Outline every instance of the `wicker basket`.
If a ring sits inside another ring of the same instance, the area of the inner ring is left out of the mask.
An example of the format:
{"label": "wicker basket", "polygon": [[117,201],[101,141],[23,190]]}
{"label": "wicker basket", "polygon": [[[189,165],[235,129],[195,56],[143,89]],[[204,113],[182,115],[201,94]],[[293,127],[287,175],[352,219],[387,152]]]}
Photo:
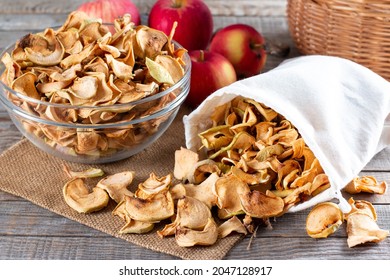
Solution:
{"label": "wicker basket", "polygon": [[299,51],[305,54],[319,54],[337,56],[352,60],[365,66],[384,77],[385,79],[390,80],[390,0],[288,0],[287,13],[290,32]]}

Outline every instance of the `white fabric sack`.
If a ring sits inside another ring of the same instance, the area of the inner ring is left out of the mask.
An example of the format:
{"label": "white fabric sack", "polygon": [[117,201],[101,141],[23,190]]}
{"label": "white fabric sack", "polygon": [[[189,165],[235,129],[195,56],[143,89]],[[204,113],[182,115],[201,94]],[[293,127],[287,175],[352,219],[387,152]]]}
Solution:
{"label": "white fabric sack", "polygon": [[320,162],[331,183],[331,187],[320,194],[305,202],[290,208],[292,212],[302,210],[321,202],[337,198],[342,211],[349,212],[350,208],[340,192],[359,173],[375,154],[390,144],[390,128],[384,123],[390,112],[390,83],[370,70],[360,65],[345,59],[327,56],[312,55],[300,57],[288,60],[269,72],[236,82],[213,93],[195,110],[183,119],[185,128],[186,145],[188,149],[197,150],[201,145],[198,134],[211,126],[210,116],[214,108],[227,102],[239,95],[256,100],[275,110],[293,123]]}

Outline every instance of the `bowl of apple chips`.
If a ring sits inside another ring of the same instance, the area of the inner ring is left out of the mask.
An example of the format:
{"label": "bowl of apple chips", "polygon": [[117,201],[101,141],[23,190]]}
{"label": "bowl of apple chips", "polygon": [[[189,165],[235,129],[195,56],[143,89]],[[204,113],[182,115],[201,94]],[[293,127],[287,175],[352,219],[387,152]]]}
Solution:
{"label": "bowl of apple chips", "polygon": [[129,14],[117,19],[113,24],[103,24],[101,20],[89,18],[83,12],[72,12],[64,24],[58,28],[49,28],[39,33],[26,35],[1,54],[0,76],[0,100],[18,129],[35,145],[48,153],[66,160],[84,163],[100,163],[111,162],[130,157],[146,148],[162,135],[172,122],[189,91],[191,63],[186,50],[172,40],[174,29],[169,37],[161,32],[143,25],[135,26]]}

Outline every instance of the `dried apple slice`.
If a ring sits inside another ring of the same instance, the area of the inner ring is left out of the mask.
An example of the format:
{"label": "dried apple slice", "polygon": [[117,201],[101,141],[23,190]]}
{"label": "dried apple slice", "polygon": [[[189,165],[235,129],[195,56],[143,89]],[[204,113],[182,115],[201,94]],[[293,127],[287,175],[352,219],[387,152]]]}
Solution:
{"label": "dried apple slice", "polygon": [[135,194],[138,198],[146,199],[150,197],[152,197],[158,193],[165,192],[166,192],[170,186],[172,181],[172,175],[170,174],[167,175],[159,178],[156,174],[152,172],[147,180],[146,180],[142,183],[138,185],[138,188]]}
{"label": "dried apple slice", "polygon": [[47,29],[44,34],[45,38],[43,38],[49,42],[54,43],[54,46],[47,45],[47,48],[53,48],[53,51],[46,54],[43,51],[35,50],[33,46],[29,47],[25,47],[24,50],[28,59],[35,64],[45,66],[50,66],[59,64],[63,58],[65,53],[65,50],[61,42],[57,39],[55,35],[54,30],[50,29]]}
{"label": "dried apple slice", "polygon": [[131,234],[129,233],[137,234],[141,234],[149,232],[153,230],[154,228],[154,223],[149,223],[138,221],[132,219],[127,222],[126,223],[119,231],[120,234]]}
{"label": "dried apple slice", "polygon": [[224,177],[219,178],[215,183],[215,189],[214,191],[217,198],[217,205],[219,209],[218,214],[219,218],[224,219],[229,218],[236,215],[245,213],[244,212],[240,199],[240,194],[247,193],[250,191],[249,186],[234,175],[229,175]]}
{"label": "dried apple slice", "polygon": [[192,167],[189,173],[188,174],[188,181],[191,183],[195,184],[199,184],[203,182],[210,174],[215,173],[219,175],[221,171],[215,161],[214,161],[210,159],[207,159],[199,161],[192,165]]}
{"label": "dried apple slice", "polygon": [[354,178],[352,182],[347,185],[343,190],[351,194],[354,194],[362,192],[381,194],[385,193],[387,189],[387,183],[384,181],[380,183],[378,182],[374,176],[361,176],[363,177],[358,177]]}
{"label": "dried apple slice", "polygon": [[246,227],[244,225],[237,217],[238,216],[233,216],[233,217],[226,221],[218,227],[218,236],[219,238],[223,238],[227,236],[233,232],[237,232],[246,235],[247,233]]}
{"label": "dried apple slice", "polygon": [[372,218],[371,216],[365,213],[357,211],[349,215],[347,221],[347,233],[348,237],[347,242],[350,248],[355,246],[369,242],[373,242],[377,243],[382,241],[389,235],[389,231],[380,229],[376,222]]}
{"label": "dried apple slice", "polygon": [[244,115],[243,116],[242,122],[238,124],[232,126],[230,129],[236,133],[237,133],[248,127],[250,127],[256,124],[257,122],[257,118],[255,114],[250,106],[248,106],[245,111]]}
{"label": "dried apple slice", "polygon": [[98,86],[98,82],[96,78],[95,77],[87,76],[83,76],[85,77],[77,78],[73,81],[73,85],[71,86],[72,94],[76,96],[76,97],[84,100],[86,99],[88,100],[92,98],[97,94]]}
{"label": "dried apple slice", "polygon": [[182,247],[191,247],[197,245],[201,245],[206,246],[213,245],[217,241],[218,237],[218,229],[216,224],[213,218],[209,218],[207,224],[202,231],[190,229],[183,227],[177,227],[175,234],[175,239],[178,245]]}
{"label": "dried apple slice", "polygon": [[268,182],[270,178],[270,176],[267,170],[265,169],[264,169],[252,174],[244,172],[243,170],[237,167],[233,166],[231,169],[231,173],[247,184],[249,185],[253,185],[262,184]]}
{"label": "dried apple slice", "polygon": [[163,47],[168,41],[168,37],[162,32],[158,30],[150,28],[146,26],[141,25],[136,27],[135,43],[134,46],[135,55],[142,59],[149,58],[153,58],[160,54]]}
{"label": "dried apple slice", "polygon": [[37,81],[37,76],[31,72],[27,72],[18,77],[12,82],[11,87],[12,89],[25,95],[32,98],[39,99],[40,99],[40,95],[36,89],[35,84],[36,79]]}
{"label": "dried apple slice", "polygon": [[96,150],[100,136],[92,129],[78,129],[77,132],[77,143],[76,152],[81,154],[85,154],[92,151]]}
{"label": "dried apple slice", "polygon": [[245,151],[249,149],[255,142],[255,138],[251,135],[245,131],[238,132],[240,133],[235,134],[232,140],[229,144],[229,145],[220,149],[215,153],[209,156],[210,159],[213,159],[230,150],[237,149],[241,151]]}
{"label": "dried apple slice", "polygon": [[255,107],[259,112],[264,117],[266,121],[270,121],[274,119],[278,116],[278,113],[272,109],[267,107],[263,104],[255,101],[256,100],[250,99],[245,99],[245,103],[246,102],[250,104],[253,104]]}
{"label": "dried apple slice", "polygon": [[192,170],[194,165],[198,162],[199,158],[199,156],[197,153],[182,147],[181,146],[180,150],[176,150],[175,153],[175,160],[174,171],[173,173],[175,178],[179,180],[187,180],[191,171]]}
{"label": "dried apple slice", "polygon": [[283,213],[284,207],[284,203],[283,199],[279,197],[274,195],[269,191],[265,194],[257,190],[253,190],[253,191],[242,193],[239,196],[242,208],[246,214],[252,217],[259,218],[265,218],[274,217],[279,215]]}
{"label": "dried apple slice", "polygon": [[141,199],[143,198],[125,196],[126,205],[126,209],[132,219],[139,221],[152,223],[156,223],[160,221],[168,218],[174,215],[174,203],[171,195],[169,191],[165,191],[157,194],[147,199]]}
{"label": "dried apple slice", "polygon": [[349,215],[353,213],[358,212],[363,213],[369,216],[375,221],[377,220],[377,215],[376,211],[374,207],[370,202],[363,200],[359,200],[355,201],[352,197],[350,198],[349,198],[348,202],[351,206],[351,211],[348,213],[344,214],[344,219],[347,220]]}
{"label": "dried apple slice", "polygon": [[76,178],[64,184],[63,190],[63,194],[65,201],[69,206],[75,210],[80,213],[88,213],[98,211],[106,207],[109,201],[109,197],[107,193],[103,190],[96,187],[92,189],[92,192],[89,192],[88,188],[85,186],[84,181],[80,178]]}
{"label": "dried apple slice", "polygon": [[133,67],[126,64],[116,59],[111,55],[110,54],[106,54],[106,59],[108,64],[111,68],[116,76],[126,82],[126,83],[130,81],[133,77]]}
{"label": "dried apple slice", "polygon": [[171,85],[175,83],[171,75],[167,69],[163,66],[147,57],[145,63],[145,64],[149,70],[149,74],[159,83],[165,83]]}
{"label": "dried apple slice", "polygon": [[179,199],[177,203],[177,212],[176,217],[174,222],[165,226],[162,230],[156,233],[161,237],[175,234],[176,227],[182,227],[199,230],[204,228],[211,217],[211,212],[209,208],[202,202],[194,198],[185,196],[187,197]]}
{"label": "dried apple slice", "polygon": [[68,177],[73,178],[92,178],[99,177],[104,175],[104,171],[102,169],[96,168],[91,168],[81,171],[71,171],[67,165],[63,165],[63,169],[68,176]]}
{"label": "dried apple slice", "polygon": [[159,64],[167,70],[172,79],[174,83],[176,83],[184,76],[184,72],[183,68],[177,60],[171,56],[167,55],[157,55],[154,61]]}
{"label": "dried apple slice", "polygon": [[216,126],[209,129],[205,131],[200,133],[199,136],[203,145],[208,149],[213,149],[217,150],[229,144],[232,140],[234,136],[232,132],[230,130],[230,126],[226,125],[222,125],[220,126]]}
{"label": "dried apple slice", "polygon": [[306,230],[309,236],[313,238],[326,238],[333,233],[339,228],[342,223],[343,219],[343,214],[339,207],[335,203],[329,202],[325,202],[316,205],[310,212],[306,220]]}
{"label": "dried apple slice", "polygon": [[97,187],[98,187],[106,191],[113,200],[118,203],[124,200],[125,196],[133,196],[133,193],[126,188],[133,182],[134,176],[134,171],[124,171],[124,172],[116,173],[112,175],[106,177],[101,180],[97,183]]}
{"label": "dried apple slice", "polygon": [[118,216],[123,219],[126,223],[119,231],[120,234],[126,234],[133,233],[140,234],[149,232],[154,228],[154,224],[153,223],[149,223],[133,220],[126,211],[125,202],[123,199],[116,207],[113,211],[112,213],[114,216]]}
{"label": "dried apple slice", "polygon": [[212,206],[216,205],[217,199],[216,195],[214,193],[214,188],[216,181],[220,178],[218,174],[214,173],[212,173],[209,177],[200,184],[199,185],[189,184],[181,184],[184,190],[186,196],[192,197],[197,199],[201,201],[205,204],[211,209]]}

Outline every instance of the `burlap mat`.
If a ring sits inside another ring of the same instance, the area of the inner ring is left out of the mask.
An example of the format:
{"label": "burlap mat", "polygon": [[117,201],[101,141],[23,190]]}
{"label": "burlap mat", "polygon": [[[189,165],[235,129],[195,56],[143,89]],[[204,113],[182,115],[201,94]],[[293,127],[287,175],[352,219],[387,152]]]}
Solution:
{"label": "burlap mat", "polygon": [[[46,154],[31,144],[27,139],[23,139],[6,151],[0,157],[0,189],[7,192],[24,198],[36,204],[53,212],[116,237],[121,238],[137,245],[156,251],[165,253],[185,259],[222,259],[241,237],[237,235],[232,235],[220,240],[212,246],[206,247],[201,246],[189,248],[182,248],[177,245],[173,237],[160,239],[155,232],[162,227],[158,225],[151,233],[139,235],[134,234],[120,235],[118,231],[124,223],[120,218],[112,216],[111,211],[115,208],[115,203],[111,203],[102,211],[89,214],[79,214],[68,206],[64,201],[62,194],[62,187],[68,179],[63,170],[64,162],[73,170],[84,170],[92,166],[75,163],[70,163]],[[169,173],[173,173],[174,161],[174,151],[185,145],[184,130],[182,122],[183,115],[189,113],[189,109],[184,107],[179,112],[171,127],[153,145],[142,152],[128,159],[114,163],[94,166],[103,169],[107,175],[127,170],[134,170],[137,178],[133,184],[134,188],[141,182],[148,178],[152,170],[159,176],[164,176]]]}

